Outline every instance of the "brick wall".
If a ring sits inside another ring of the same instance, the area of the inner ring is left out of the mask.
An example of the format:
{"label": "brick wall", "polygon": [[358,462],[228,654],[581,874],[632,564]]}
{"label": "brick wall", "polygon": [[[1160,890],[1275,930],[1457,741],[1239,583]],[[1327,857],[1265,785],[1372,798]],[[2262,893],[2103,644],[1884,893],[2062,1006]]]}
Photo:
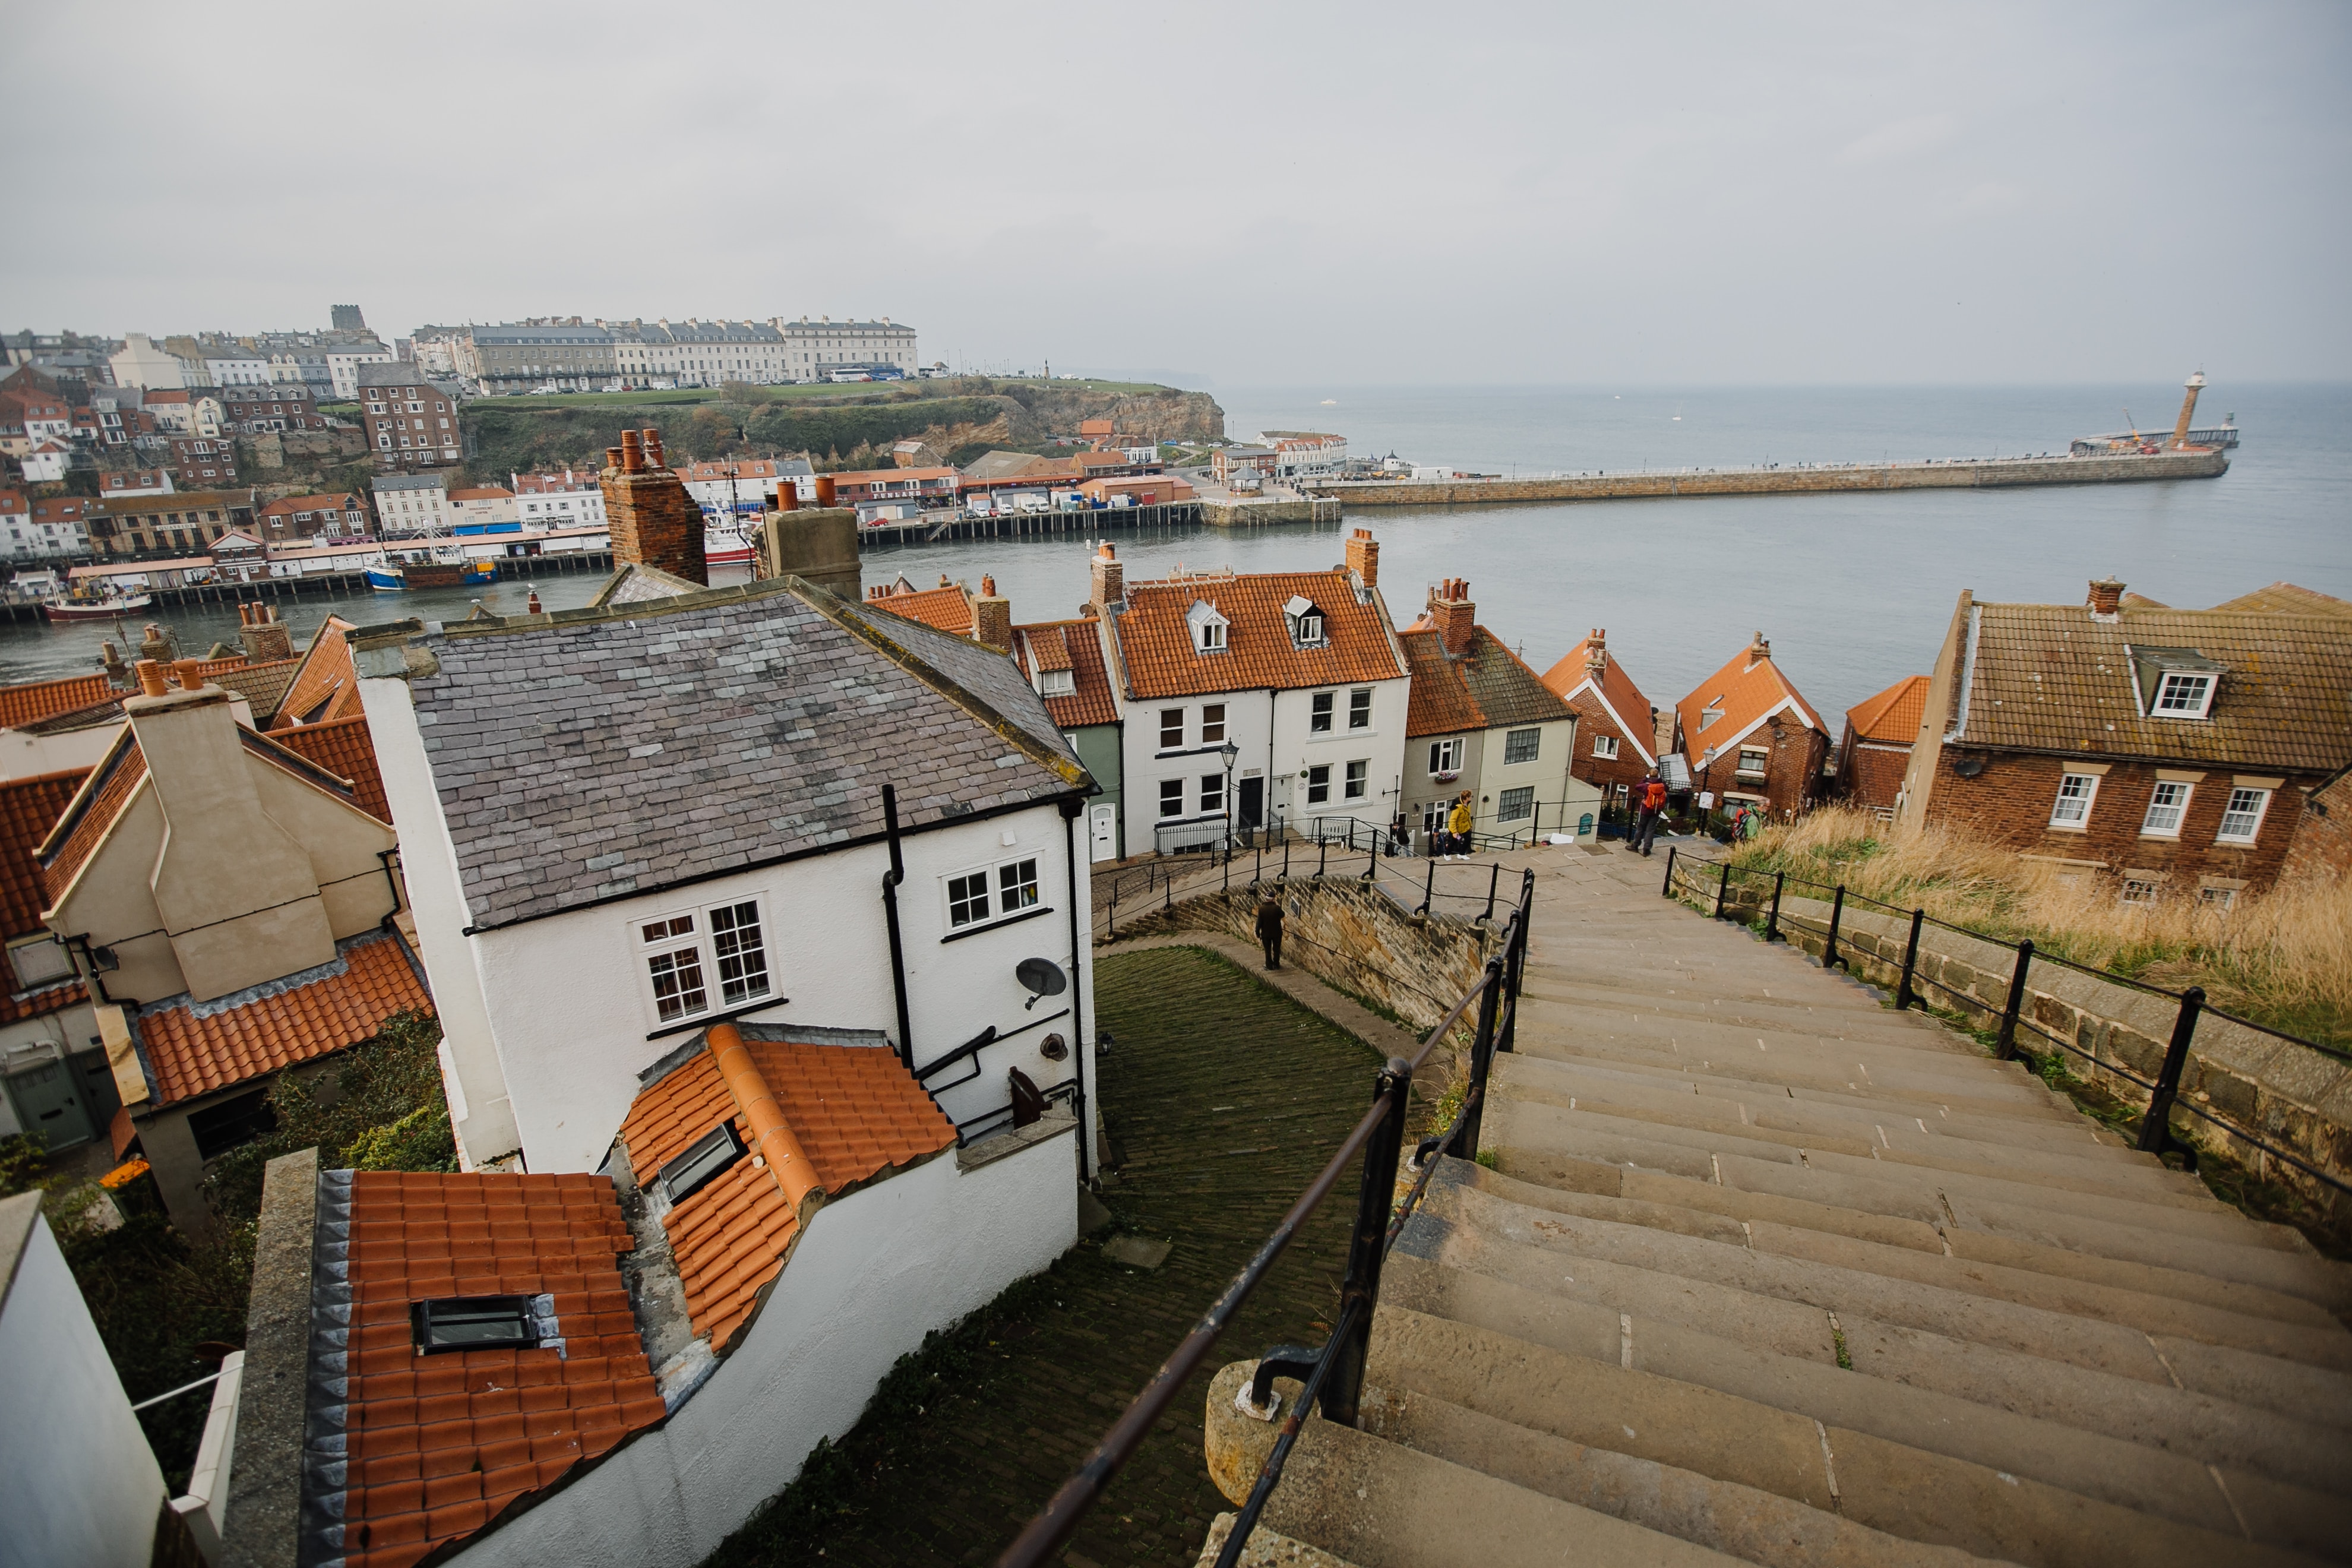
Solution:
{"label": "brick wall", "polygon": [[[1578,716],[1575,736],[1576,747],[1570,769],[1572,778],[1621,793],[1643,782],[1649,769],[1634,747],[1636,740],[1647,750],[1653,742],[1649,734],[1630,735],[1611,718],[1606,705],[1588,688],[1580,689],[1568,704]],[[1591,754],[1594,736],[1612,736],[1619,741],[1619,756],[1612,761]],[[1629,722],[1640,723],[1649,720],[1648,712],[1627,716]]]}
{"label": "brick wall", "polygon": [[2336,781],[2307,796],[2283,866],[2282,879],[2290,879],[2306,876],[2342,879],[2352,876],[2352,775],[2339,775]]}
{"label": "brick wall", "polygon": [[[2110,872],[2146,870],[2158,874],[2164,895],[2195,894],[2203,878],[2226,879],[2259,891],[2275,881],[2295,832],[2305,785],[2316,780],[2291,776],[2274,792],[2253,846],[2220,845],[2213,842],[2233,784],[2230,771],[2204,770],[2193,786],[2179,837],[2146,837],[2139,831],[2160,771],[2154,764],[2134,762],[2086,764],[2105,767],[2084,830],[2052,829],[2050,817],[2063,774],[2087,765],[2052,756],[1989,753],[1943,747],[1937,762],[1927,821],[2027,855],[2098,863]],[[1963,757],[1984,761],[1983,771],[1974,778],[1961,777],[1953,767]]]}
{"label": "brick wall", "polygon": [[673,470],[663,465],[657,436],[639,448],[635,441],[626,444],[631,460],[644,450],[643,468],[616,460],[602,471],[601,486],[615,563],[640,563],[700,584],[709,583],[703,519],[699,507]]}
{"label": "brick wall", "polygon": [[1902,789],[1911,751],[1910,746],[1859,740],[1849,724],[1842,750],[1839,785],[1850,804],[1864,807],[1891,809]]}
{"label": "brick wall", "polygon": [[[1716,795],[1717,809],[1722,809],[1726,795],[1763,795],[1769,814],[1783,819],[1805,810],[1819,793],[1822,767],[1829,752],[1829,737],[1782,712],[1775,715],[1733,747],[1727,745],[1708,770],[1693,765],[1695,786]],[[1739,751],[1759,748],[1768,752],[1763,778],[1738,773]]]}

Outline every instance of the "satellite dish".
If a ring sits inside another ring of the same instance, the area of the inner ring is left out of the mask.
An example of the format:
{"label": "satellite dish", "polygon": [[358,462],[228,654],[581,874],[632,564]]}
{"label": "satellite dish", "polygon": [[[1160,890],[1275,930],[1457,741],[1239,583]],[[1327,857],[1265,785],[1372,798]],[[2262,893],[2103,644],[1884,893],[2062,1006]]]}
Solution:
{"label": "satellite dish", "polygon": [[1030,1008],[1042,997],[1059,994],[1067,989],[1068,980],[1063,971],[1050,960],[1037,957],[1022,960],[1016,967],[1016,978],[1032,994],[1024,1010]]}

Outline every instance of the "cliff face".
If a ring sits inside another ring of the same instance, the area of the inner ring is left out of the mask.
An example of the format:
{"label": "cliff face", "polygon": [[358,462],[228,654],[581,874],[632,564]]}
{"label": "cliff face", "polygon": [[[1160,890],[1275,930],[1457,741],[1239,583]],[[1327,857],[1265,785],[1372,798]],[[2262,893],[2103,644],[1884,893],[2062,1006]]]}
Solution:
{"label": "cliff face", "polygon": [[1044,435],[1075,434],[1082,419],[1111,418],[1119,433],[1147,436],[1157,441],[1196,441],[1224,437],[1224,412],[1208,394],[1168,389],[1144,395],[1091,392],[1058,386],[1024,388],[1031,411],[1047,426]]}

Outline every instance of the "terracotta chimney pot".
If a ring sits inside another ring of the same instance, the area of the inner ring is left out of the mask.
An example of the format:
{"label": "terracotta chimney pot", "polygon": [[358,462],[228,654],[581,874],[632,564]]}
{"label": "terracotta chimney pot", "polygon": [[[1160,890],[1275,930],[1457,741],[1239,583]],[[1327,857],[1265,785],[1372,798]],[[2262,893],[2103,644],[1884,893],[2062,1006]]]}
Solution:
{"label": "terracotta chimney pot", "polygon": [[177,660],[173,667],[173,672],[182,689],[192,691],[200,689],[205,685],[201,670],[202,660],[190,658]]}
{"label": "terracotta chimney pot", "polygon": [[829,475],[816,476],[814,489],[817,507],[821,509],[831,509],[836,505],[836,494],[835,479]]}
{"label": "terracotta chimney pot", "polygon": [[666,466],[661,437],[657,427],[644,427],[642,440],[647,468],[661,468]]}
{"label": "terracotta chimney pot", "polygon": [[625,474],[643,471],[645,465],[643,448],[638,431],[625,428],[621,434],[618,466]]}
{"label": "terracotta chimney pot", "polygon": [[153,659],[142,658],[135,665],[142,696],[159,697],[165,695],[169,689],[165,668],[161,663]]}

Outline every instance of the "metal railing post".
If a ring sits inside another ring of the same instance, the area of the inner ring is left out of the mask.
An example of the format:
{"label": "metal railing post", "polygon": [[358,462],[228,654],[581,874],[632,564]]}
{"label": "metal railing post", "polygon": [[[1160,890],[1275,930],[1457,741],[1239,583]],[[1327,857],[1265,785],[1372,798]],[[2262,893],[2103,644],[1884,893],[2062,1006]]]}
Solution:
{"label": "metal railing post", "polygon": [[1324,876],[1328,857],[1328,837],[1323,835],[1318,825],[1318,867],[1315,876],[1319,879]]}
{"label": "metal railing post", "polygon": [[1286,882],[1289,877],[1289,869],[1291,841],[1286,831],[1283,843],[1283,865],[1280,878]]}
{"label": "metal railing post", "polygon": [[1507,948],[1505,1002],[1509,1010],[1504,1015],[1496,1047],[1497,1052],[1515,1052],[1517,1013],[1517,1003],[1523,982],[1528,940],[1528,911],[1524,904],[1516,916],[1516,926]]}
{"label": "metal railing post", "polygon": [[1780,939],[1780,935],[1778,929],[1778,920],[1786,872],[1776,872],[1774,888],[1765,936],[1768,942]]}
{"label": "metal railing post", "polygon": [[2168,1148],[2179,1146],[2169,1133],[2169,1113],[2174,1103],[2205,997],[2202,987],[2192,986],[2183,993],[2174,1028],[2137,1145],[2139,1150],[2161,1155]]}
{"label": "metal railing post", "polygon": [[1731,873],[1731,868],[1727,860],[1721,865],[1718,892],[1713,917],[1718,920],[1723,918],[1727,894],[1728,879]]}
{"label": "metal railing post", "polygon": [[2019,942],[2018,955],[1998,1035],[1997,1054],[2000,1059],[2011,1060],[2016,1058],[2015,1034],[2035,945],[2028,939]]}
{"label": "metal railing post", "polygon": [[1823,969],[1846,963],[1836,952],[1845,889],[1842,883],[1836,889],[1822,962]]}
{"label": "metal railing post", "polygon": [[1486,910],[1480,920],[1484,923],[1491,924],[1494,913],[1499,874],[1499,861],[1490,868],[1490,886]]}
{"label": "metal railing post", "polygon": [[1433,885],[1435,866],[1436,862],[1433,859],[1428,862],[1425,879],[1424,898],[1418,912],[1425,915],[1431,912],[1433,900]]}
{"label": "metal railing post", "polygon": [[1499,956],[1486,962],[1486,986],[1480,998],[1478,1023],[1471,1057],[1471,1080],[1460,1127],[1444,1151],[1456,1159],[1475,1159],[1483,1115],[1483,1102],[1493,1053],[1495,1024],[1504,979],[1504,962]]}
{"label": "metal railing post", "polygon": [[1662,885],[1662,897],[1671,897],[1674,879],[1676,850],[1675,846],[1670,845],[1668,859],[1666,863],[1664,881]]}
{"label": "metal railing post", "polygon": [[[1369,882],[1376,879],[1379,846],[1379,837],[1375,835],[1368,835],[1370,845],[1367,870],[1362,874],[1362,879]],[[1352,847],[1353,825],[1351,821],[1350,836]]]}
{"label": "metal railing post", "polygon": [[1924,917],[1924,909],[1915,909],[1912,920],[1895,1005],[1896,1011],[1907,1010],[1916,999],[1913,985],[1918,946]]}
{"label": "metal railing post", "polygon": [[1402,1058],[1391,1057],[1376,1079],[1374,1095],[1388,1101],[1388,1113],[1367,1142],[1357,1212],[1340,1304],[1342,1315],[1352,1306],[1357,1308],[1346,1340],[1331,1348],[1333,1365],[1319,1404],[1325,1419],[1353,1427],[1358,1422],[1367,1352],[1385,1253],[1385,1236],[1394,1198],[1397,1173],[1412,1082],[1411,1068]]}

